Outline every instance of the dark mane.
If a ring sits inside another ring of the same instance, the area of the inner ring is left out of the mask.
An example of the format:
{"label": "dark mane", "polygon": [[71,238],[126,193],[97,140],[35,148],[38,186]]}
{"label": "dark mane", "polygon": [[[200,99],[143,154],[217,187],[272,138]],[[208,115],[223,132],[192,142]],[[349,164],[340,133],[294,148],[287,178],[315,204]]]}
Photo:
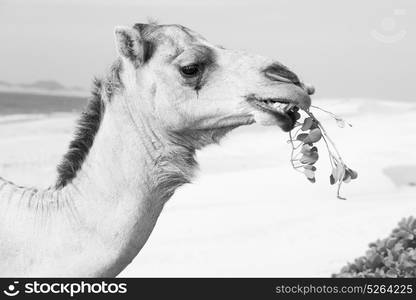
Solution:
{"label": "dark mane", "polygon": [[111,66],[110,71],[104,79],[94,79],[91,96],[85,109],[78,121],[76,131],[73,139],[70,144],[67,152],[60,163],[57,168],[58,176],[55,188],[61,188],[65,186],[73,180],[84,162],[93,144],[96,135],[99,129],[105,110],[105,102],[103,96],[107,102],[110,102],[114,94],[118,92],[122,87],[120,76],[122,65],[121,60],[117,59]]}
{"label": "dark mane", "polygon": [[93,143],[100,126],[105,107],[104,103],[101,97],[103,85],[102,80],[95,79],[93,85],[92,94],[86,108],[79,119],[77,125],[77,127],[74,138],[69,145],[69,149],[63,158],[57,169],[58,173],[58,178],[56,184],[56,188],[62,188],[75,178],[77,172],[81,167],[87,156]]}

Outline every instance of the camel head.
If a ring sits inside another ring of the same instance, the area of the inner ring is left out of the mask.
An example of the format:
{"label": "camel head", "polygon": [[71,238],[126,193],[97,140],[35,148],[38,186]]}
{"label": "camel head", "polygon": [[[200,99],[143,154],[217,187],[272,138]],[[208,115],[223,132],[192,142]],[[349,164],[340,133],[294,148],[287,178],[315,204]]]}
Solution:
{"label": "camel head", "polygon": [[309,95],[313,93],[313,88],[301,83],[298,76],[276,60],[229,49],[211,44],[199,34],[182,26],[173,25],[137,24],[133,28],[117,27],[115,32],[117,48],[122,61],[121,74],[122,85],[133,95],[137,95],[129,105],[138,106],[134,111],[150,114],[164,129],[176,132],[211,131],[231,129],[256,122],[267,125],[274,124],[279,125],[285,132],[294,128],[298,108],[308,109],[311,103]]}

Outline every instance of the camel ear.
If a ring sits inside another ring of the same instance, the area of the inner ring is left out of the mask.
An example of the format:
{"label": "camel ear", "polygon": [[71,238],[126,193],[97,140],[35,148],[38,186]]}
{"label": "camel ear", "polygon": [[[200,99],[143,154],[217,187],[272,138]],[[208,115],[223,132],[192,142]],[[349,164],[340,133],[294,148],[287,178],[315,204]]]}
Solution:
{"label": "camel ear", "polygon": [[144,51],[143,42],[139,32],[137,30],[127,27],[119,26],[115,28],[116,46],[119,55],[124,59],[128,60],[132,63],[137,67],[143,62]]}

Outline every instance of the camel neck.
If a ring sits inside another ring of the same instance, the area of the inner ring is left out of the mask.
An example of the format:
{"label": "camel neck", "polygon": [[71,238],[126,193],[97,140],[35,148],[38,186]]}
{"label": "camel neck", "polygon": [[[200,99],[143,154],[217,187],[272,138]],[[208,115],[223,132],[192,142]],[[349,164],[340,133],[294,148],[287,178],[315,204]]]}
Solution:
{"label": "camel neck", "polygon": [[166,202],[172,195],[176,188],[190,181],[195,168],[194,149],[190,143],[186,143],[165,132],[143,112],[132,112],[126,103],[134,100],[121,96],[116,96],[107,105],[91,147],[80,168],[72,179],[65,186],[41,191],[20,187],[0,179],[0,240],[8,242],[0,243],[0,276],[17,277],[21,276],[40,277],[72,276],[83,277],[116,276],[131,262],[146,242]]}
{"label": "camel neck", "polygon": [[[93,144],[85,161],[72,182],[63,188],[60,192],[66,198],[70,198],[79,216],[79,221],[92,244],[89,249],[85,246],[83,254],[88,261],[89,256],[100,256],[101,264],[90,266],[94,276],[111,276],[116,275],[136,256],[147,240],[165,203],[172,195],[175,189],[190,180],[194,166],[193,153],[192,149],[176,145],[169,140],[167,135],[148,118],[143,115],[139,118],[133,119],[132,115],[141,115],[131,111],[123,97],[112,99],[111,104],[107,107]],[[98,251],[93,251],[98,245],[103,248]]]}
{"label": "camel neck", "polygon": [[107,105],[92,145],[80,168],[72,180],[62,187],[39,191],[16,186],[0,178],[0,240],[5,242],[0,244],[0,276],[17,277],[21,276],[38,277],[74,276],[79,277],[109,277],[118,275],[134,258],[146,242],[166,202],[172,195],[176,188],[190,180],[196,164],[193,157],[194,149],[189,146],[184,146],[174,140],[143,113],[130,111],[125,96],[117,96]]}

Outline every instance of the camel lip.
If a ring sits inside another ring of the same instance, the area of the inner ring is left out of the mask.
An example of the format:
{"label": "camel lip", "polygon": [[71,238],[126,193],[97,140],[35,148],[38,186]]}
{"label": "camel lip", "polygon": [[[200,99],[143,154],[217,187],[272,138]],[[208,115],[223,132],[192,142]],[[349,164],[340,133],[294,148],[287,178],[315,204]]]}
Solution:
{"label": "camel lip", "polygon": [[247,102],[253,107],[258,110],[268,113],[272,115],[281,123],[280,127],[285,131],[291,131],[294,127],[296,123],[299,108],[294,101],[284,98],[259,98],[252,96],[247,97]]}

